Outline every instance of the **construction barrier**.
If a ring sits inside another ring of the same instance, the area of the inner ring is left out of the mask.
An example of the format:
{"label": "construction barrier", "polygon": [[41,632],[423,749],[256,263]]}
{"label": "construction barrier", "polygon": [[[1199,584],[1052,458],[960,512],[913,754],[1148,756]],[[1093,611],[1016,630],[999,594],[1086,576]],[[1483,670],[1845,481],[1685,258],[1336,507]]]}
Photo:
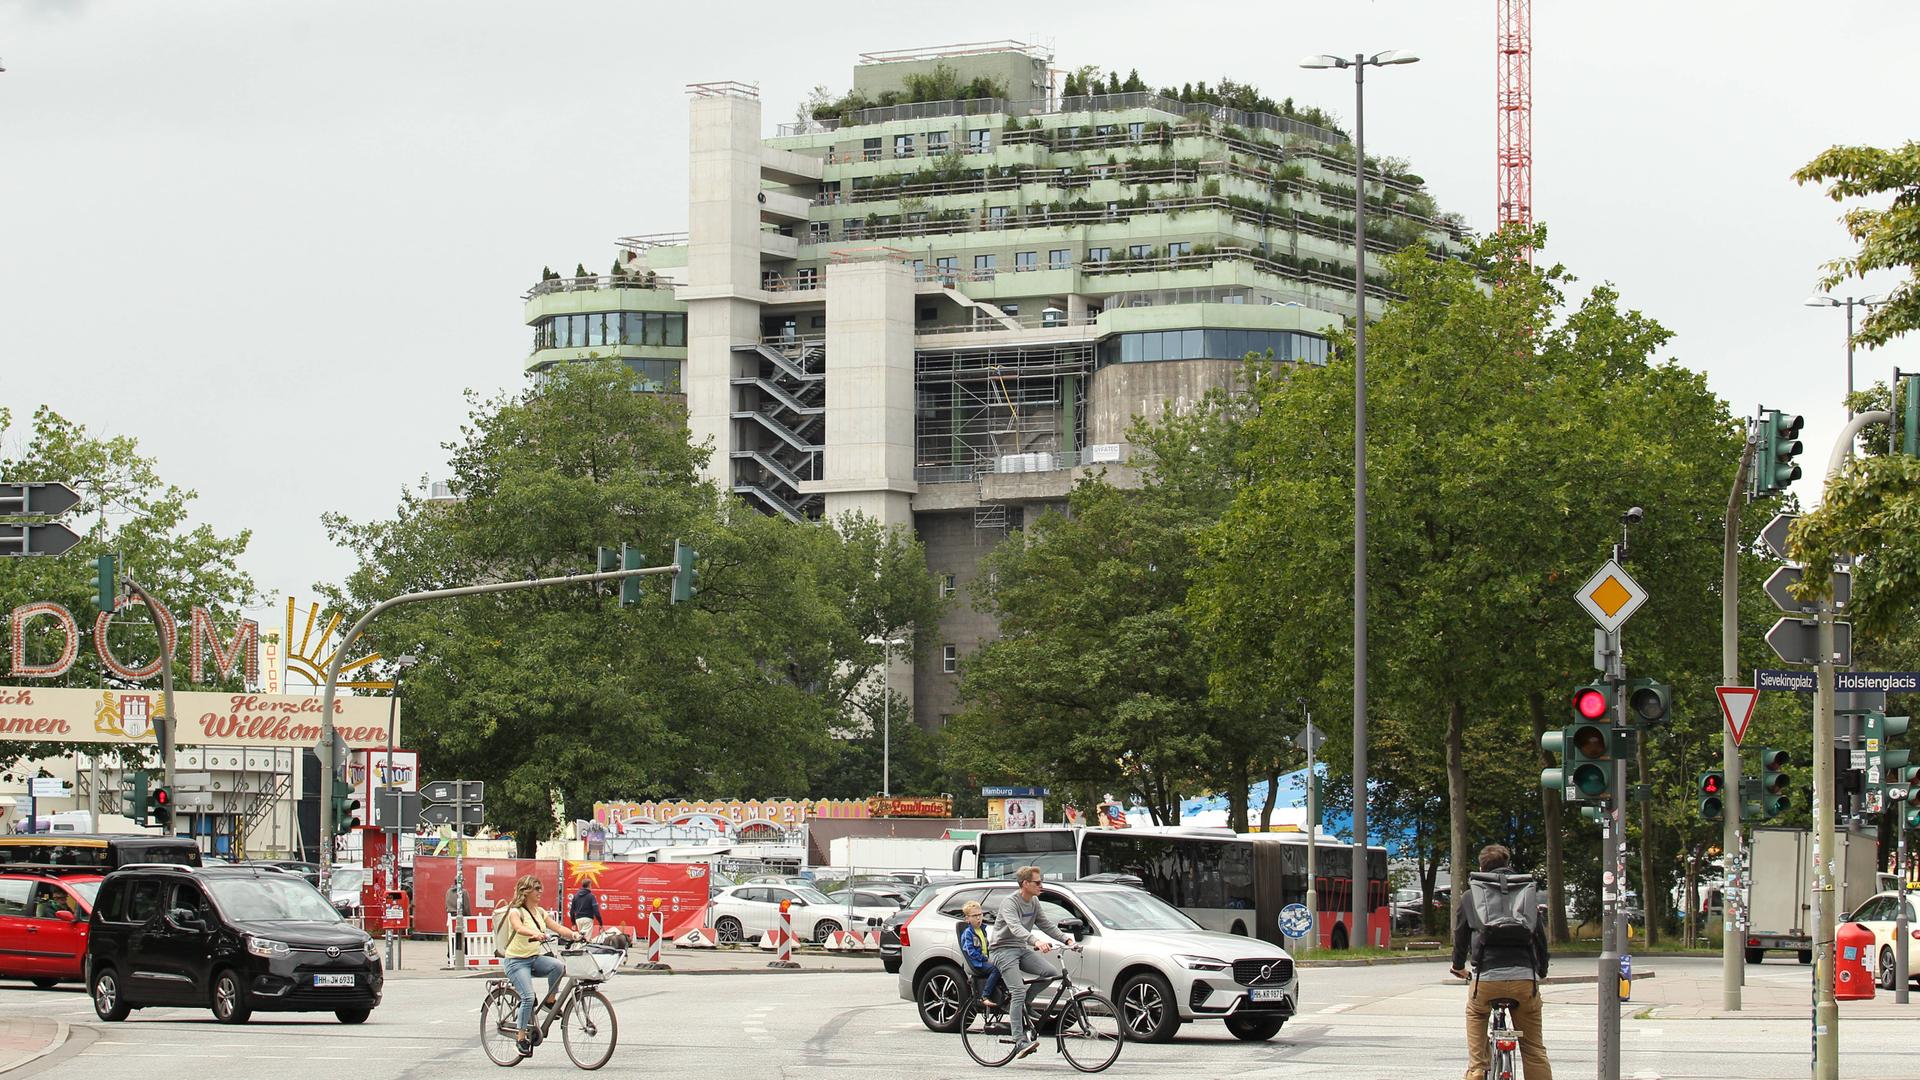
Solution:
{"label": "construction barrier", "polygon": [[494,943],[493,915],[489,914],[461,917],[461,935],[464,948],[465,967],[471,969],[496,968],[501,966],[503,960],[493,955]]}
{"label": "construction barrier", "polygon": [[636,966],[642,970],[661,971],[671,971],[670,967],[661,961],[661,947],[663,936],[663,918],[660,899],[656,898],[651,901],[650,909],[647,913],[644,930],[646,941],[646,959]]}
{"label": "construction barrier", "polygon": [[677,939],[675,943],[679,948],[700,949],[718,948],[718,941],[711,930],[703,927],[699,927],[688,931]]}
{"label": "construction barrier", "polygon": [[778,932],[778,958],[768,963],[769,968],[784,969],[794,969],[800,966],[792,960],[793,935],[790,908],[791,901],[784,899],[779,902],[780,926]]}

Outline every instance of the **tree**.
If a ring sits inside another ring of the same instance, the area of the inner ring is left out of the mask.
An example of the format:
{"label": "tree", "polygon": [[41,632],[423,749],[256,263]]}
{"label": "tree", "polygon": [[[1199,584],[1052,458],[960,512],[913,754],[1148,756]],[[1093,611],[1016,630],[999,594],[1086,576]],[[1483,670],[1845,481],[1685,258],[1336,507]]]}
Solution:
{"label": "tree", "polygon": [[1914,281],[1914,268],[1920,264],[1920,142],[1909,141],[1895,151],[1866,146],[1834,146],[1793,174],[1798,183],[1826,182],[1828,195],[1836,202],[1892,194],[1887,209],[1855,207],[1841,217],[1850,237],[1860,245],[1856,254],[1826,263],[1819,286],[1828,290],[1850,278],[1859,278],[1878,270],[1906,270],[1907,276],[1859,326],[1855,340],[1872,349],[1920,326],[1920,286]]}
{"label": "tree", "polygon": [[833,734],[881,657],[874,639],[906,635],[935,613],[934,587],[918,544],[867,519],[850,518],[828,528],[769,519],[721,498],[696,476],[706,451],[689,446],[680,407],[656,395],[635,392],[622,364],[596,363],[562,367],[521,393],[476,404],[452,454],[454,505],[429,504],[408,495],[390,520],[362,524],[330,516],[330,532],[358,555],[360,566],[330,596],[347,612],[397,593],[475,581],[553,576],[592,567],[595,546],[636,543],[656,565],[666,561],[674,538],[686,538],[699,553],[700,588],[692,604],[670,605],[658,578],[644,581],[638,606],[620,608],[605,589],[549,588],[398,608],[371,627],[372,644],[387,656],[410,651],[425,661],[406,676],[407,727],[427,769],[488,781],[490,821],[517,836],[524,854],[555,829],[557,809],[580,815],[593,802],[616,798],[713,797],[791,793],[834,752]]}
{"label": "tree", "polygon": [[[95,590],[92,560],[100,554],[119,553],[123,571],[134,576],[182,621],[181,640],[185,639],[184,621],[193,606],[207,607],[223,624],[256,598],[255,583],[238,565],[250,540],[249,530],[222,537],[210,525],[192,523],[190,507],[197,494],[165,482],[154,460],[141,454],[136,440],[129,436],[99,436],[45,406],[38,408],[18,452],[0,456],[0,475],[11,481],[62,482],[74,489],[83,500],[62,520],[83,537],[77,546],[58,558],[0,558],[0,604],[6,611],[22,603],[45,600],[59,603],[75,614],[84,632],[92,625]],[[113,635],[126,643],[126,657],[155,655],[159,646],[143,608],[114,619]],[[26,757],[101,750],[97,744],[0,741],[0,762],[9,767]],[[82,659],[67,675],[40,684],[61,687],[104,687],[130,685]],[[51,640],[34,634],[23,646],[33,662],[52,661],[55,652]],[[184,648],[177,648],[174,675],[182,687],[189,681]],[[11,444],[12,414],[0,407],[0,444]]]}

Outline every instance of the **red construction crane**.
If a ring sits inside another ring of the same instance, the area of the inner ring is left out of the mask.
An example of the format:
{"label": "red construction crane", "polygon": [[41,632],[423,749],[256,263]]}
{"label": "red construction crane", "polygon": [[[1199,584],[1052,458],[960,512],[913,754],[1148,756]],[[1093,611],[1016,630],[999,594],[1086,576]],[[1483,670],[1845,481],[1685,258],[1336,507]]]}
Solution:
{"label": "red construction crane", "polygon": [[1531,33],[1530,16],[1531,0],[1497,0],[1496,50],[1497,62],[1496,112],[1498,133],[1496,159],[1497,227],[1515,224],[1525,227],[1532,225],[1532,134]]}

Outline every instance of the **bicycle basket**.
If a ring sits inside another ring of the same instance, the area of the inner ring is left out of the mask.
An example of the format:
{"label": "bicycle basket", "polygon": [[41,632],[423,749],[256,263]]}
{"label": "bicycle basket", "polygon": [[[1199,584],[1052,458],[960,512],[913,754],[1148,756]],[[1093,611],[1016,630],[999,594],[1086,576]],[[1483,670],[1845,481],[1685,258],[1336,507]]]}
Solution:
{"label": "bicycle basket", "polygon": [[565,954],[561,957],[566,976],[577,979],[597,981],[611,977],[617,970],[624,956],[622,951],[593,949],[583,952]]}

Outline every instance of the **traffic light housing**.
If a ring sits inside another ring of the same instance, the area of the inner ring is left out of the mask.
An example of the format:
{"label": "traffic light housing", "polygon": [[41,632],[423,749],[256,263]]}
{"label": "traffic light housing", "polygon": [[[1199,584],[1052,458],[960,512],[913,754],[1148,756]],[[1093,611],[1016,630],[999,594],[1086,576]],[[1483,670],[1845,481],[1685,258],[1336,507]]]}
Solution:
{"label": "traffic light housing", "polygon": [[1672,690],[1670,685],[1653,678],[1636,678],[1627,682],[1628,716],[1634,723],[1645,726],[1665,724],[1670,720]]}
{"label": "traffic light housing", "polygon": [[1702,773],[1699,780],[1699,806],[1703,820],[1716,822],[1724,816],[1725,780],[1723,772],[1715,770]]}
{"label": "traffic light housing", "polygon": [[[596,573],[607,573],[621,569],[621,553],[619,549],[604,547],[596,547]],[[614,594],[619,595],[621,582],[615,581],[610,583]],[[601,586],[596,585],[596,593],[600,590]]]}
{"label": "traffic light housing", "polygon": [[173,809],[170,790],[165,785],[151,787],[147,794],[145,810],[146,816],[145,824],[167,829],[172,827]]}
{"label": "traffic light housing", "polygon": [[1570,703],[1574,723],[1563,729],[1561,742],[1566,790],[1570,801],[1597,801],[1606,798],[1612,791],[1614,766],[1619,746],[1611,724],[1615,713],[1612,685],[1605,682],[1594,682],[1575,690]]}
{"label": "traffic light housing", "polygon": [[122,815],[145,825],[148,803],[149,771],[143,770],[130,770],[123,781],[122,798]]}
{"label": "traffic light housing", "polygon": [[697,592],[697,565],[698,553],[682,540],[675,540],[673,561],[676,568],[671,588],[670,603],[690,602]]}
{"label": "traffic light housing", "polygon": [[1794,459],[1804,451],[1804,446],[1798,437],[1804,423],[1803,417],[1769,409],[1761,416],[1756,470],[1756,494],[1762,497],[1783,492],[1802,476],[1802,469]]}
{"label": "traffic light housing", "polygon": [[[620,603],[622,607],[635,606],[640,603],[642,578],[635,576],[621,579],[619,591]],[[641,569],[645,565],[640,550],[630,545],[623,545],[619,553],[620,569],[629,570]]]}
{"label": "traffic light housing", "polygon": [[1791,779],[1784,771],[1790,762],[1790,756],[1786,750],[1778,748],[1762,748],[1760,761],[1761,769],[1760,817],[1770,819],[1784,815],[1789,807]]}
{"label": "traffic light housing", "polygon": [[1576,789],[1570,786],[1566,755],[1566,729],[1545,731],[1540,737],[1540,747],[1543,752],[1558,757],[1561,763],[1542,769],[1541,784],[1543,788],[1561,793],[1564,802],[1577,802]]}
{"label": "traffic light housing", "polygon": [[112,614],[117,608],[117,556],[112,554],[102,554],[95,559],[96,584],[97,591],[95,601],[96,609],[103,613]]}
{"label": "traffic light housing", "polygon": [[333,794],[331,811],[334,825],[333,831],[337,834],[344,834],[363,823],[361,819],[362,802],[352,788],[335,787]]}

